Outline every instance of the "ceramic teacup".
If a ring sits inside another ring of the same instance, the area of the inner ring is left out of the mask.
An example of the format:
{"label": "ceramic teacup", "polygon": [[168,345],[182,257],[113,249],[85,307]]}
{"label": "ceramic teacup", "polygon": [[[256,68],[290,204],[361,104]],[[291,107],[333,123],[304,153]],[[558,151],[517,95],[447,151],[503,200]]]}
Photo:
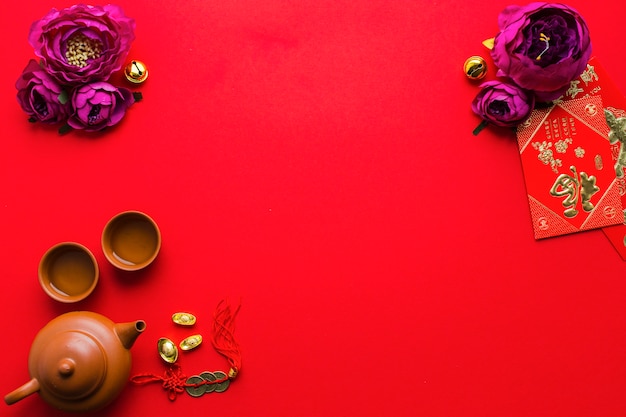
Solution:
{"label": "ceramic teacup", "polygon": [[147,267],[156,257],[161,247],[161,234],[157,225],[153,219],[146,214],[138,211],[125,211],[114,216],[106,225],[102,234],[102,248],[105,256],[110,263],[121,270],[130,271],[138,270]]}
{"label": "ceramic teacup", "polygon": [[74,242],[63,242],[55,245],[46,251],[40,261],[38,271],[39,281],[44,291],[52,298],[60,302],[71,303],[82,300],[92,293],[99,281],[99,270],[97,262],[91,251],[81,244]]}

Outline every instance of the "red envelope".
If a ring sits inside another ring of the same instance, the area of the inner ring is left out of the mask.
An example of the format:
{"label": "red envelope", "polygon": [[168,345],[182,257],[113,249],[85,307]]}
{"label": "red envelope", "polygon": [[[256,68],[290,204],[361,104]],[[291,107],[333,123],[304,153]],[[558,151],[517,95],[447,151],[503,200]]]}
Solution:
{"label": "red envelope", "polygon": [[[621,118],[626,117],[626,100],[612,80],[596,58],[592,58],[589,63],[587,75],[580,79],[579,85],[585,95],[594,96],[601,96],[603,102],[604,108],[610,112],[615,118]],[[622,199],[622,204],[626,209],[626,171],[621,163],[617,164],[621,152],[626,152],[624,145],[617,137],[620,132],[616,132],[611,140],[612,158],[612,166],[617,177],[618,189]],[[626,213],[622,212],[620,225],[602,228],[604,233],[623,259],[626,260]],[[626,133],[623,129],[617,129],[622,131],[622,137],[626,137]],[[610,125],[607,130],[611,131]]]}
{"label": "red envelope", "polygon": [[572,82],[571,87],[562,100],[550,107],[533,111],[528,121],[518,128],[517,135],[529,202],[535,238],[539,239],[592,229],[624,224],[622,197],[624,193],[623,181],[617,179],[614,165],[616,158],[615,147],[609,143],[608,135],[609,131],[603,108],[621,97],[613,86],[605,83],[605,74],[593,58],[580,78]]}

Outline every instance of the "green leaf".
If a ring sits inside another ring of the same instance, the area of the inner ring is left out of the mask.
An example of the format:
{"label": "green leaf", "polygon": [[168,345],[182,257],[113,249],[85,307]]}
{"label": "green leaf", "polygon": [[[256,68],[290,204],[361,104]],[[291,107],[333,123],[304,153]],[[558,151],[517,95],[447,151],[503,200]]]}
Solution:
{"label": "green leaf", "polygon": [[28,117],[28,122],[31,123],[36,123],[37,121],[38,120],[34,117],[30,117],[29,119]]}
{"label": "green leaf", "polygon": [[62,91],[58,96],[57,98],[60,104],[66,104],[69,100],[69,96],[66,90],[62,90]]}
{"label": "green leaf", "polygon": [[135,102],[138,102],[142,100],[143,98],[143,96],[141,92],[133,92],[133,97]]}
{"label": "green leaf", "polygon": [[61,135],[65,134],[73,130],[73,128],[67,124],[63,124],[58,130],[58,133]]}

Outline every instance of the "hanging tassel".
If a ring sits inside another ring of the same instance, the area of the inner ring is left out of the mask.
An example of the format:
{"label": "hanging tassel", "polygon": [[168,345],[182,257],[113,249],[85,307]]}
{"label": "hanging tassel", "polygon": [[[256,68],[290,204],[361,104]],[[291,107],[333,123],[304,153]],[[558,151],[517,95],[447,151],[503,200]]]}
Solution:
{"label": "hanging tassel", "polygon": [[240,371],[242,361],[240,348],[238,343],[234,336],[235,326],[235,320],[241,306],[240,304],[233,310],[230,304],[226,299],[219,302],[214,315],[214,321],[212,337],[212,343],[216,351],[223,355],[228,361],[230,365],[230,369],[228,375],[230,379],[234,379]]}

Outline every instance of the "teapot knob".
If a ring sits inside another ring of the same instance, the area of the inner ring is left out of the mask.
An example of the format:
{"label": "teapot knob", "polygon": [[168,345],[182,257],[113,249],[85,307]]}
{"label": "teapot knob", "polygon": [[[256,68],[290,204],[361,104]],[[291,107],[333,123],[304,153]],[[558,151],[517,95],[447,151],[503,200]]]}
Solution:
{"label": "teapot knob", "polygon": [[45,355],[40,352],[40,356],[34,364],[33,376],[36,376],[47,396],[67,401],[75,401],[86,398],[98,390],[101,386],[107,374],[107,362],[104,348],[91,334],[70,330],[56,334],[47,346]]}
{"label": "teapot knob", "polygon": [[70,358],[64,358],[66,359],[62,359],[59,363],[58,370],[60,375],[64,377],[68,377],[72,375],[74,373],[76,365],[75,361]]}

